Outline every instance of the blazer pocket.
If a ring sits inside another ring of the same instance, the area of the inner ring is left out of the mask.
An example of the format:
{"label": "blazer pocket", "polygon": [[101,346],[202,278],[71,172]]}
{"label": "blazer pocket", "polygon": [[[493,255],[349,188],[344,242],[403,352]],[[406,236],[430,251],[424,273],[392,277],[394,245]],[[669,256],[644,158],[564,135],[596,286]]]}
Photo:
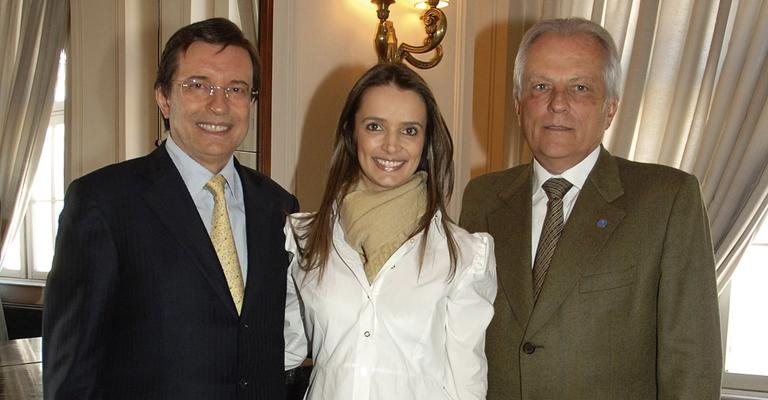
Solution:
{"label": "blazer pocket", "polygon": [[623,270],[606,272],[590,275],[581,276],[579,293],[584,293],[607,290],[629,286],[633,284],[636,278],[636,266],[631,267]]}

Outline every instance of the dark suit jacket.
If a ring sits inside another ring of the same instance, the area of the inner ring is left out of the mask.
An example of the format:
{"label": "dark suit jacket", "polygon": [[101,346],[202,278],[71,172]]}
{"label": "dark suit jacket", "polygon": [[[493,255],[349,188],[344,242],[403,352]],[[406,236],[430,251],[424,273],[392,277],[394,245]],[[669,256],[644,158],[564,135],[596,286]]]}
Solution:
{"label": "dark suit jacket", "polygon": [[487,333],[486,352],[489,362],[489,399],[696,399],[718,399],[721,374],[721,351],[714,263],[708,224],[696,178],[683,172],[664,166],[633,162],[617,158],[602,150],[596,165],[588,177],[568,219],[537,303],[533,303],[531,245],[532,166],[526,165],[479,177],[468,184],[463,201],[461,225],[470,231],[487,231],[495,238],[499,289],[495,304],[496,313]]}
{"label": "dark suit jacket", "polygon": [[163,145],[147,156],[112,165],[75,180],[68,189],[60,219],[54,259],[46,289],[43,331],[43,380],[46,399],[281,399],[285,397],[283,324],[288,260],[284,247],[284,216],[297,210],[296,199],[265,176],[234,163],[242,182],[245,201],[248,251],[248,272],[242,314],[238,316],[216,254],[193,200]]}

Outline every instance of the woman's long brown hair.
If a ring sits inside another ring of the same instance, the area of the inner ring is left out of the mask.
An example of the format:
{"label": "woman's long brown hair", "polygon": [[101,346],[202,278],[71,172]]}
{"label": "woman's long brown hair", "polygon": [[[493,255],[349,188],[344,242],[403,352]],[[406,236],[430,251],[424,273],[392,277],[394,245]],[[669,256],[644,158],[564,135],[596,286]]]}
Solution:
{"label": "woman's long brown hair", "polygon": [[[458,248],[448,224],[451,220],[446,213],[446,206],[452,193],[454,180],[453,157],[453,143],[447,126],[430,89],[421,76],[401,63],[379,63],[365,72],[350,91],[338,122],[328,179],[319,210],[314,214],[299,218],[299,227],[294,227],[293,232],[299,248],[299,266],[306,271],[318,268],[321,279],[330,256],[336,205],[341,201],[361,176],[355,137],[355,117],[364,94],[372,87],[392,85],[400,89],[413,91],[420,95],[426,106],[427,122],[425,141],[418,170],[427,171],[426,189],[427,193],[426,212],[421,218],[416,229],[411,235],[424,231],[425,238],[429,231],[432,218],[439,210],[442,214],[442,226],[446,236],[451,261],[448,279],[452,279],[455,274]],[[426,244],[426,239],[421,244],[420,260],[422,261]]]}

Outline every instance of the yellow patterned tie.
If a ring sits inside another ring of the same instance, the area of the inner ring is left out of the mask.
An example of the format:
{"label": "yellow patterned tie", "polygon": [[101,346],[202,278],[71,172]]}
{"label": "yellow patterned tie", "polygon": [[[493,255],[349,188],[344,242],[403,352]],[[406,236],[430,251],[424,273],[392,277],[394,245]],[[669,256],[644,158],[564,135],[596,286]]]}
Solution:
{"label": "yellow patterned tie", "polygon": [[228,214],[224,191],[226,180],[222,175],[215,175],[211,180],[206,183],[205,188],[213,194],[214,202],[212,221],[210,236],[227,281],[229,288],[238,313],[240,315],[244,294],[244,288],[239,261]]}

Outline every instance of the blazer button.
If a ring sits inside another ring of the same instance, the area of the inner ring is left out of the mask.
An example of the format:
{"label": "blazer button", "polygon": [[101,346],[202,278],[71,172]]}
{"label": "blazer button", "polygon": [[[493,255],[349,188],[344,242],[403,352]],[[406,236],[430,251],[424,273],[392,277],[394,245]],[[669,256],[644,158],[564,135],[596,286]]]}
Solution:
{"label": "blazer button", "polygon": [[531,354],[533,354],[536,350],[536,346],[533,344],[529,342],[525,342],[522,347],[523,352],[530,355]]}
{"label": "blazer button", "polygon": [[244,376],[243,379],[242,377],[238,383],[242,388],[246,388],[247,387],[249,383],[247,379]]}

